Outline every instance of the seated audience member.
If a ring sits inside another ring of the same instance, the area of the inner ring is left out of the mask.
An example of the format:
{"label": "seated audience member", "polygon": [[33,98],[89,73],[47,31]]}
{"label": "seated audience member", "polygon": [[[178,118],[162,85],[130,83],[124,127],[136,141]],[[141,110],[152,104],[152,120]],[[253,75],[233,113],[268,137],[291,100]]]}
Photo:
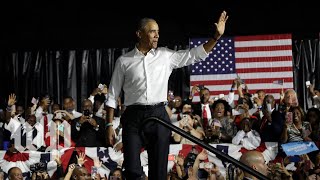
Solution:
{"label": "seated audience member", "polygon": [[236,145],[242,145],[245,149],[250,150],[256,149],[256,148],[260,146],[261,140],[260,136],[258,132],[252,129],[252,120],[251,120],[248,118],[243,118],[241,124],[241,129],[237,132],[236,136],[232,139],[232,143]]}
{"label": "seated audience member", "polygon": [[81,146],[86,147],[104,147],[105,145],[105,123],[103,119],[93,115],[93,106],[91,101],[87,99],[85,99],[82,103],[82,108],[83,112],[82,116],[73,120],[71,126],[71,132],[72,140],[75,141],[77,147]]}

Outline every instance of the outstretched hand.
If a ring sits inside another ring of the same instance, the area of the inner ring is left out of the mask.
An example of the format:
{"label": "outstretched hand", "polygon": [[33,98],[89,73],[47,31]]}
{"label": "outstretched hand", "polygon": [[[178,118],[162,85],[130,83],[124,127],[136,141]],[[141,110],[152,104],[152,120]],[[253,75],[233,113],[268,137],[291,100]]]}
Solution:
{"label": "outstretched hand", "polygon": [[214,36],[215,39],[219,39],[224,33],[225,29],[225,24],[228,18],[226,11],[223,11],[221,14],[217,23],[215,23],[216,28],[216,32]]}

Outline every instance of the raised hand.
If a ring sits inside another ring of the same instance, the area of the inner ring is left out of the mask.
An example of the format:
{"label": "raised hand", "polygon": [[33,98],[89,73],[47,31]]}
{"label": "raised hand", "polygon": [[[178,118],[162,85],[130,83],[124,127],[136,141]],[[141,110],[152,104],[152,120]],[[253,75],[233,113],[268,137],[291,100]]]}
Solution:
{"label": "raised hand", "polygon": [[73,163],[74,164],[70,164],[68,168],[68,173],[72,173],[75,168],[75,164]]}
{"label": "raised hand", "polygon": [[208,154],[207,150],[203,149],[198,155],[197,158],[200,160],[206,160],[208,158]]}
{"label": "raised hand", "polygon": [[94,157],[96,158],[93,158],[94,162],[94,166],[98,168],[100,168],[102,165],[102,161],[100,161],[98,157]]}
{"label": "raised hand", "polygon": [[16,95],[13,93],[9,95],[8,102],[8,106],[11,106],[15,104],[16,102]]}
{"label": "raised hand", "polygon": [[217,23],[215,23],[216,28],[216,32],[214,37],[215,39],[219,39],[224,33],[225,29],[225,24],[228,18],[226,11],[223,11],[221,14]]}
{"label": "raised hand", "polygon": [[78,164],[82,166],[87,160],[84,158],[86,157],[85,153],[80,153],[78,157],[78,155],[76,156]]}
{"label": "raised hand", "polygon": [[104,94],[107,94],[108,92],[107,84],[106,86],[104,83],[104,87],[101,92]]}

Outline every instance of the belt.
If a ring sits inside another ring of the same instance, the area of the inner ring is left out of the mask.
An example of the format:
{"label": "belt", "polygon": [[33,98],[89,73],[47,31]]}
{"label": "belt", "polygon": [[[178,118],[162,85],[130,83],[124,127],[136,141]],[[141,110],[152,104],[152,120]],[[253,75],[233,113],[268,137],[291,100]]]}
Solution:
{"label": "belt", "polygon": [[166,105],[166,102],[159,102],[161,103],[157,103],[152,105],[131,105],[127,106],[127,108],[140,109],[142,110],[153,109],[160,107],[162,107]]}

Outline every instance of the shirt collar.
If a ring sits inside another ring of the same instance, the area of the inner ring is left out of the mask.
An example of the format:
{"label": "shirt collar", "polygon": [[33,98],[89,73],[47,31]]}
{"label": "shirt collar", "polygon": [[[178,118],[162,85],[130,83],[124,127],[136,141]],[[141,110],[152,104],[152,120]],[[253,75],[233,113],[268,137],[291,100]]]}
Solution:
{"label": "shirt collar", "polygon": [[209,107],[209,103],[205,103],[207,104],[201,104],[202,107]]}
{"label": "shirt collar", "polygon": [[[140,51],[139,50],[137,47],[137,44],[134,49],[134,57],[142,56],[146,56]],[[156,51],[156,49],[152,48],[154,49],[152,49],[147,53],[153,54],[151,55],[155,55]]]}

